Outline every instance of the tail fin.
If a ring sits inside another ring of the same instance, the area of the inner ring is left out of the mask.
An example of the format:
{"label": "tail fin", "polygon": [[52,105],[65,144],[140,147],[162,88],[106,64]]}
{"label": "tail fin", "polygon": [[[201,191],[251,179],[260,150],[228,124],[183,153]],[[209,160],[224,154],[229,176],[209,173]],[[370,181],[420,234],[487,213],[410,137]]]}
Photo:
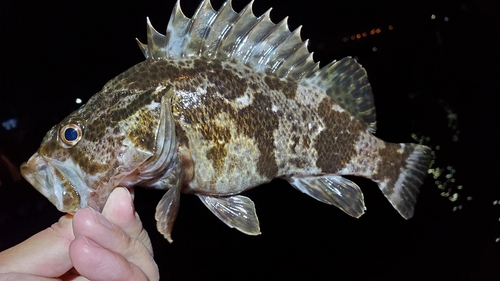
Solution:
{"label": "tail fin", "polygon": [[[428,167],[431,160],[431,149],[425,146],[416,144],[399,144],[400,147],[398,156],[403,158],[395,161],[389,161],[390,167],[381,170],[386,171],[380,175],[383,179],[377,181],[379,187],[385,196],[396,210],[406,219],[412,218],[414,211],[414,207],[422,184],[427,174]],[[401,163],[398,171],[396,170],[398,166],[393,163]]]}

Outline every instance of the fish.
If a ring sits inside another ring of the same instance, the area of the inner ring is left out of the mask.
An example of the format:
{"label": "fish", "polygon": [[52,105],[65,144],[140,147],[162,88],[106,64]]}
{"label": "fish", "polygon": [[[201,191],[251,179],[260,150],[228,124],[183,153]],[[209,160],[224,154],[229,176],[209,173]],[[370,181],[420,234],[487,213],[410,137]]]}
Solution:
{"label": "fish", "polygon": [[393,207],[407,220],[413,216],[418,194],[426,177],[432,149],[415,143],[388,143],[376,137],[376,113],[373,94],[366,71],[353,57],[346,57],[320,68],[308,48],[308,41],[300,38],[300,27],[290,32],[286,18],[277,24],[270,20],[270,10],[257,17],[252,13],[252,1],[238,13],[228,0],[216,11],[208,0],[203,0],[191,18],[184,16],[178,0],[171,14],[165,36],[156,31],[147,18],[147,44],[137,41],[146,59],[130,68],[109,81],[83,105],[49,130],[37,151],[20,167],[23,177],[62,212],[73,214],[79,209],[89,207],[101,211],[111,191],[118,186],[132,189],[137,186],[166,191],[156,207],[157,230],[172,243],[172,230],[179,210],[181,194],[195,194],[215,216],[227,225],[249,235],[261,234],[254,202],[240,193],[279,178],[285,180],[296,189],[323,203],[335,206],[352,217],[359,218],[366,211],[363,194],[358,184],[343,176],[349,175],[367,178],[375,182]]}

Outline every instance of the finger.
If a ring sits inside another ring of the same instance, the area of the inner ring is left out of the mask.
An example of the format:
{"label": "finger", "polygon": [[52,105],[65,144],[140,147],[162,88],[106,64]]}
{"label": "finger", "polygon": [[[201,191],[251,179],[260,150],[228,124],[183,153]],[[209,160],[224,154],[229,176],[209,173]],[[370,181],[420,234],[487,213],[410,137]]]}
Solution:
{"label": "finger", "polygon": [[4,274],[0,274],[0,281],[20,281],[18,280],[27,281],[56,281],[60,279],[55,278],[49,278],[32,275],[28,274],[20,273],[6,273]]}
{"label": "finger", "polygon": [[70,255],[75,267],[78,271],[80,275],[84,276],[90,280],[96,281],[133,280],[141,281],[142,280],[155,280],[153,279],[149,279],[140,268],[120,255],[103,247],[95,242],[83,236],[77,236],[70,246]]}
{"label": "finger", "polygon": [[102,213],[108,220],[123,230],[132,238],[138,240],[143,244],[144,244],[151,254],[153,253],[151,243],[148,235],[146,231],[143,227],[139,217],[134,208],[130,192],[126,188],[118,187],[113,190],[108,199]]}
{"label": "finger", "polygon": [[[139,240],[133,239],[117,226],[108,221],[103,215],[90,208],[86,208],[78,211],[75,215],[73,221],[73,229],[75,236],[81,236],[105,249],[112,251],[138,267],[148,276],[149,280],[158,280],[158,269],[151,253]],[[75,267],[81,274],[81,269],[75,265]],[[73,262],[75,262],[72,257]]]}
{"label": "finger", "polygon": [[62,216],[59,221],[48,228],[34,235],[23,242],[15,246],[0,253],[0,273],[15,272],[47,277],[57,277],[62,275],[73,267],[69,258],[68,248],[74,237],[72,229],[72,215]]}

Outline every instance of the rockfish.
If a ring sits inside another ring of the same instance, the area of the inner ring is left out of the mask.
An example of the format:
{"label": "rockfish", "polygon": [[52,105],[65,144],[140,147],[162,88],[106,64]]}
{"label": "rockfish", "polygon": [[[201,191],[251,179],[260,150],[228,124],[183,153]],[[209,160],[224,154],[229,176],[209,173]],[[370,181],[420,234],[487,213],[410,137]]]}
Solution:
{"label": "rockfish", "polygon": [[429,148],[421,145],[387,143],[374,136],[376,125],[374,100],[366,72],[355,59],[348,57],[319,68],[300,36],[300,28],[290,32],[286,19],[276,24],[270,20],[269,11],[258,17],[254,16],[250,3],[238,14],[227,1],[217,12],[204,0],[191,18],[185,17],[177,1],[164,36],[159,33],[147,21],[147,44],[138,43],[147,60],[132,67],[105,84],[102,90],[47,133],[38,150],[21,168],[23,176],[61,211],[71,213],[88,206],[100,211],[112,190],[119,185],[131,189],[135,186],[168,190],[157,206],[156,217],[158,230],[170,241],[172,228],[178,212],[181,193],[196,194],[211,212],[229,226],[251,235],[261,233],[253,201],[239,193],[278,178],[286,180],[295,188],[321,202],[334,205],[353,217],[360,217],[365,211],[363,194],[357,185],[342,175],[353,175],[368,178],[377,183],[384,195],[401,215],[407,219],[413,216],[417,195],[426,175],[431,154]]}

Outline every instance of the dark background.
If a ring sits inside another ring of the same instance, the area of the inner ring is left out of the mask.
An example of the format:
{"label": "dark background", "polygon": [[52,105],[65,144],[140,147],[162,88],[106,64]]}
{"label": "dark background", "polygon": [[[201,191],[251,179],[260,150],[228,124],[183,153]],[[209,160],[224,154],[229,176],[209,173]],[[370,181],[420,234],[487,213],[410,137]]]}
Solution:
{"label": "dark background", "polygon": [[[378,120],[377,136],[392,142],[422,142],[435,149],[435,161],[417,204],[414,218],[407,221],[401,218],[385,199],[375,184],[366,180],[354,179],[362,188],[368,210],[362,218],[355,220],[334,207],[321,204],[278,180],[245,193],[255,202],[263,234],[257,237],[247,236],[227,227],[211,214],[195,196],[184,195],[173,234],[174,244],[168,244],[155,230],[154,209],[164,192],[140,189],[136,190],[136,207],[151,237],[163,280],[269,280],[290,278],[312,280],[498,280],[500,260],[500,209],[498,125],[499,111],[500,2],[493,0],[398,0],[274,1],[255,0],[254,13],[259,15],[274,6],[271,17],[276,23],[288,15],[291,30],[303,24],[302,39],[310,38],[309,48],[323,64],[347,56],[354,56],[367,69],[375,97]],[[77,107],[76,98],[86,101],[110,79],[144,59],[134,40],[135,36],[145,42],[147,15],[156,29],[164,33],[174,1],[31,1],[1,0],[0,5],[0,123],[0,250],[10,247],[56,221],[62,215],[17,173],[19,165],[35,152],[45,132]],[[182,6],[187,16],[191,16],[199,1],[183,0]],[[232,6],[239,12],[247,1],[235,1]],[[214,0],[216,10],[223,1]]]}

